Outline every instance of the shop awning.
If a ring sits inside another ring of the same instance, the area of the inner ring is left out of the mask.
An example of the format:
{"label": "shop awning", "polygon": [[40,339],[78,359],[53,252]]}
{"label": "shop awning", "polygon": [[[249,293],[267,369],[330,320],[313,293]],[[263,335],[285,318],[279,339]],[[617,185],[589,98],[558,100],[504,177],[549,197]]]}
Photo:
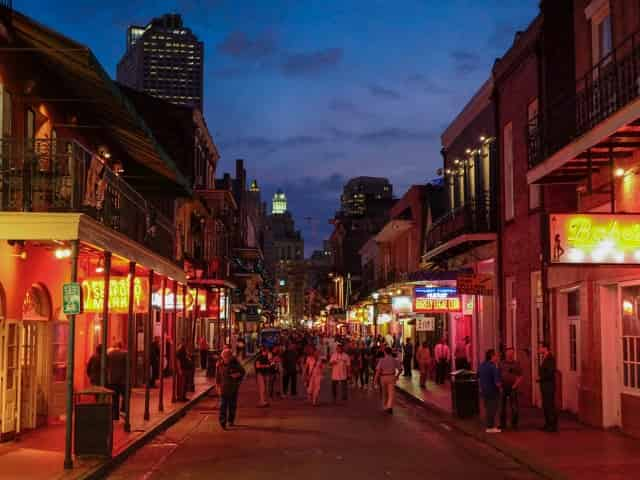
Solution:
{"label": "shop awning", "polygon": [[199,279],[195,280],[189,280],[188,285],[193,288],[198,287],[214,287],[223,288],[234,289],[238,288],[236,284],[227,280],[217,279]]}
{"label": "shop awning", "polygon": [[152,269],[158,274],[166,276],[183,284],[187,283],[184,271],[181,267],[116,231],[108,228],[86,215],[77,213],[42,213],[30,212],[26,214],[21,212],[0,212],[0,240],[49,241],[53,240],[64,241],[78,240],[101,250],[108,251],[119,257],[132,261],[145,268]]}
{"label": "shop awning", "polygon": [[431,281],[449,281],[457,279],[458,275],[463,274],[472,274],[474,270],[470,269],[459,269],[461,270],[439,271],[431,271],[423,270],[411,273],[408,275],[408,279],[410,282]]}

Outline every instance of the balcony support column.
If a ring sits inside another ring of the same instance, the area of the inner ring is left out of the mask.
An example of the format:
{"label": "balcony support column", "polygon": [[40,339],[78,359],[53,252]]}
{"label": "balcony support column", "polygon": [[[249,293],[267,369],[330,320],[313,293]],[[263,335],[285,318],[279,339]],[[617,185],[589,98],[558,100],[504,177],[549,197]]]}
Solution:
{"label": "balcony support column", "polygon": [[615,180],[615,167],[614,160],[613,149],[610,145],[609,150],[609,156],[610,178],[610,195],[611,213],[615,213],[616,209]]}
{"label": "balcony support column", "polygon": [[590,196],[593,192],[592,177],[593,171],[592,152],[590,147],[587,151],[588,172],[587,187],[587,192]]}
{"label": "balcony support column", "polygon": [[172,395],[171,402],[174,403],[177,401],[178,379],[178,369],[176,351],[178,346],[177,329],[178,318],[177,301],[177,292],[178,284],[174,279],[172,292],[173,294],[173,311],[172,320],[173,318],[172,331],[173,343],[171,351],[172,381]]}
{"label": "balcony support column", "polygon": [[104,251],[104,270],[103,281],[104,285],[103,290],[103,305],[101,330],[102,336],[102,341],[100,379],[100,385],[104,387],[107,386],[107,363],[108,337],[109,302],[110,290],[110,280],[111,262],[112,254],[108,251]]}
{"label": "balcony support column", "polygon": [[[73,468],[72,447],[73,415],[73,388],[75,360],[75,327],[76,315],[68,315],[69,327],[67,357],[66,388],[66,407],[65,430],[65,439],[64,468],[69,469]],[[73,284],[77,282],[79,244],[79,240],[72,240],[71,270],[71,276],[70,280]]]}
{"label": "balcony support column", "polygon": [[160,346],[159,375],[160,384],[159,385],[159,395],[158,412],[164,412],[164,362],[166,354],[165,321],[166,277],[163,277],[161,283],[161,316],[160,321],[161,325]]}
{"label": "balcony support column", "polygon": [[125,415],[124,432],[131,432],[130,414],[131,404],[132,372],[135,370],[132,364],[135,357],[135,343],[136,329],[134,307],[134,300],[135,290],[134,286],[136,275],[136,262],[129,262],[129,290],[127,346],[126,380],[125,389]]}
{"label": "balcony support column", "polygon": [[145,391],[144,414],[143,418],[145,421],[150,419],[150,390],[151,376],[150,372],[151,366],[151,360],[150,356],[151,352],[151,337],[153,334],[153,314],[154,314],[152,297],[154,277],[154,269],[149,270],[148,313],[144,326],[144,372],[143,379],[145,383]]}

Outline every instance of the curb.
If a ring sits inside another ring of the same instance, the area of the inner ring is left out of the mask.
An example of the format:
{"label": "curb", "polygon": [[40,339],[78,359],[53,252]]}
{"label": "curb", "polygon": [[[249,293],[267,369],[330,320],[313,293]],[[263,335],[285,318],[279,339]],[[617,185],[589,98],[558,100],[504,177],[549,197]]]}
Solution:
{"label": "curb", "polygon": [[568,480],[567,476],[561,472],[545,464],[534,458],[528,453],[518,448],[502,443],[494,436],[490,436],[475,428],[464,420],[455,418],[449,411],[418,398],[396,384],[396,391],[402,394],[404,398],[415,404],[420,406],[439,417],[455,430],[478,441],[488,445],[539,475],[550,480]]}
{"label": "curb", "polygon": [[[115,455],[109,459],[81,474],[74,479],[79,480],[96,480],[103,479],[109,472],[122,463],[135,452],[146,444],[161,432],[169,428],[183,417],[198,402],[209,395],[216,385],[211,385],[196,395],[178,409],[164,418],[159,420],[140,436],[130,441]],[[253,357],[249,357],[242,360],[242,365],[245,366],[253,360]]]}

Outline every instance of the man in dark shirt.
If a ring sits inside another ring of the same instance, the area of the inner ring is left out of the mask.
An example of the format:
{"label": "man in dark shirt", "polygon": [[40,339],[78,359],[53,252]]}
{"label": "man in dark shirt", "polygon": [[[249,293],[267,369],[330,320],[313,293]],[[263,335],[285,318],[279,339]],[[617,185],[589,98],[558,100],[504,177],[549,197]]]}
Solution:
{"label": "man in dark shirt", "polygon": [[156,336],[153,341],[151,348],[150,355],[151,377],[149,383],[150,388],[156,388],[156,382],[159,378],[160,372],[160,359],[161,355],[160,348],[160,338]]}
{"label": "man in dark shirt", "polygon": [[500,429],[505,429],[507,425],[507,411],[509,407],[511,411],[511,424],[512,428],[517,429],[519,416],[518,399],[519,386],[522,381],[522,369],[519,361],[515,359],[515,350],[512,348],[507,348],[505,352],[505,358],[500,365],[500,373],[502,389],[501,400]]}
{"label": "man in dark shirt", "polygon": [[217,382],[220,387],[220,412],[219,421],[222,428],[226,430],[227,424],[232,427],[235,421],[237,405],[237,401],[240,385],[245,375],[245,371],[243,367],[233,355],[231,349],[226,349],[221,353],[222,361],[219,369]]}
{"label": "man in dark shirt", "polygon": [[291,395],[296,397],[297,391],[297,376],[299,353],[296,344],[290,343],[287,349],[283,354],[282,358],[283,378],[283,394],[288,396],[289,388],[289,383],[291,386]]}
{"label": "man in dark shirt", "polygon": [[256,359],[255,364],[255,368],[258,386],[259,402],[259,407],[266,407],[269,405],[267,401],[267,387],[270,375],[272,374],[272,365],[269,356],[269,352],[266,345],[262,345],[261,350]]}
{"label": "man in dark shirt", "polygon": [[539,352],[542,358],[539,368],[539,380],[541,392],[545,422],[543,430],[549,432],[558,432],[558,421],[555,403],[555,382],[556,364],[555,359],[550,350],[549,345],[545,343],[541,343],[539,347]]}
{"label": "man in dark shirt", "polygon": [[484,401],[486,413],[486,433],[500,433],[501,429],[495,428],[495,417],[498,409],[499,399],[499,393],[501,384],[500,380],[499,371],[497,365],[497,355],[494,349],[489,349],[486,353],[485,360],[481,365],[478,373],[481,392]]}
{"label": "man in dark shirt", "polygon": [[127,353],[123,348],[122,342],[117,342],[113,350],[110,351],[107,356],[107,376],[108,388],[113,391],[113,420],[119,420],[119,412],[125,410],[125,393],[126,375]]}
{"label": "man in dark shirt", "polygon": [[413,345],[410,338],[407,338],[404,346],[403,357],[403,375],[406,377],[411,377],[412,375],[413,348]]}

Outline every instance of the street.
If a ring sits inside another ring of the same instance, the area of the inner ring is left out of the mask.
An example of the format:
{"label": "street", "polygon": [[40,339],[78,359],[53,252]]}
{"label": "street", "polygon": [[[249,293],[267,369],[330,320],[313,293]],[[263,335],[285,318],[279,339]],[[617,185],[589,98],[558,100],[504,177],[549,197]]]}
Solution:
{"label": "street", "polygon": [[128,479],[170,479],[205,478],[250,480],[284,478],[369,480],[378,478],[467,479],[471,473],[475,479],[531,479],[542,478],[492,448],[454,431],[423,409],[399,397],[393,416],[383,415],[380,410],[377,391],[351,390],[352,396],[346,405],[330,403],[330,382],[326,379],[322,389],[323,405],[314,408],[301,398],[274,401],[268,409],[256,409],[257,399],[255,376],[250,376],[244,382],[240,395],[237,427],[224,432],[218,424],[216,407],[217,399],[209,398],[200,402],[180,421],[134,454],[108,477],[113,480]]}

